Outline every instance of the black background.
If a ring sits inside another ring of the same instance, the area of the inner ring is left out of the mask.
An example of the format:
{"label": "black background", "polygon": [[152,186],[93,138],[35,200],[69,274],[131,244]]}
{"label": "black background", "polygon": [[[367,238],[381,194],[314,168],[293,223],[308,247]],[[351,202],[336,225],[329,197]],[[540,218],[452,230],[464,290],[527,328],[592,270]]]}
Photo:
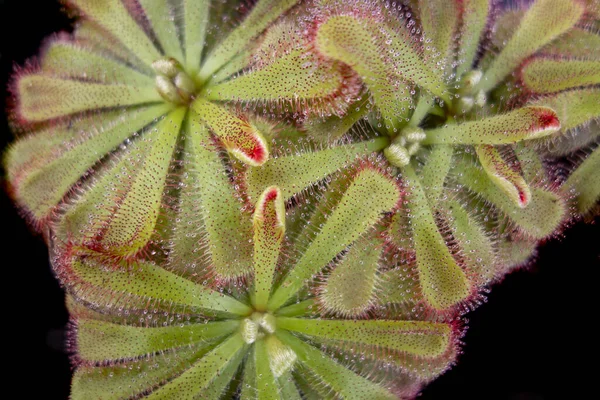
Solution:
{"label": "black background", "polygon": [[[551,240],[541,247],[538,261],[534,267],[514,273],[493,289],[486,304],[467,316],[469,329],[464,340],[466,344],[456,366],[424,390],[421,399],[567,399],[597,398],[597,379],[599,348],[597,318],[600,290],[600,220],[596,218],[596,224],[588,225],[580,223],[565,232],[566,239]],[[0,194],[1,205],[3,300],[2,326],[4,347],[8,349],[8,359],[4,357],[3,380],[7,389],[16,390],[16,398],[67,399],[69,390],[70,366],[63,344],[64,332],[68,317],[63,305],[63,294],[50,269],[45,244],[30,231],[4,192]],[[57,1],[0,0],[0,100],[8,97],[5,90],[13,68],[37,53],[41,40],[53,32],[70,29],[71,23],[61,12]],[[0,149],[4,149],[12,137],[3,111],[0,122]]]}

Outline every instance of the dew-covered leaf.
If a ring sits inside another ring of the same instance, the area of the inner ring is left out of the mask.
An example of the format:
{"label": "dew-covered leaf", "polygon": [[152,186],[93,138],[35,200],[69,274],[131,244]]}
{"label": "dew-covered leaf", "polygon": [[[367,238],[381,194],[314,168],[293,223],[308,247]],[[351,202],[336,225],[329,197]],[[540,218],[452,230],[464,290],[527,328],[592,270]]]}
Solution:
{"label": "dew-covered leaf", "polygon": [[308,151],[295,154],[271,158],[260,168],[249,168],[246,173],[246,180],[250,199],[256,199],[265,187],[272,186],[277,186],[281,189],[283,197],[287,199],[300,192],[331,174],[351,164],[361,157],[382,149],[389,143],[389,139],[381,137],[371,141],[345,145],[335,146],[318,151]]}
{"label": "dew-covered leaf", "polygon": [[51,43],[45,51],[41,61],[41,67],[44,73],[57,77],[96,81],[102,83],[154,87],[154,78],[136,70],[119,60],[107,56],[93,48],[82,45],[76,42],[59,40]]}
{"label": "dew-covered leaf", "polygon": [[269,24],[273,22],[289,9],[295,5],[298,0],[258,0],[249,13],[239,26],[238,26],[222,41],[218,45],[208,56],[206,61],[200,71],[199,76],[202,81],[206,81],[215,73],[248,45],[252,39],[265,30]]}
{"label": "dew-covered leaf", "polygon": [[127,106],[157,102],[162,102],[162,98],[154,87],[148,86],[134,86],[119,84],[105,84],[66,79],[42,74],[31,74],[20,77],[17,84],[19,99],[17,113],[25,120],[31,122],[37,122],[60,117],[88,110]]}
{"label": "dew-covered leaf", "polygon": [[489,91],[508,76],[521,62],[541,48],[572,28],[579,21],[585,10],[584,5],[577,0],[537,0],[532,4],[523,17],[517,29],[501,52],[492,62],[491,66],[486,71],[478,88],[484,91]]}
{"label": "dew-covered leaf", "polygon": [[531,187],[531,199],[527,207],[523,208],[516,205],[497,185],[493,183],[485,172],[468,162],[463,161],[459,166],[460,173],[456,174],[456,178],[460,184],[481,196],[488,202],[496,207],[525,233],[534,238],[541,239],[552,235],[563,222],[566,212],[566,206],[560,196],[553,192],[537,187]]}
{"label": "dew-covered leaf", "polygon": [[589,212],[600,200],[600,147],[598,147],[576,168],[563,185],[563,188],[575,190],[576,196],[576,201],[577,211],[582,214]]}
{"label": "dew-covered leaf", "polygon": [[378,280],[378,286],[377,303],[383,306],[390,304],[416,304],[421,298],[419,283],[418,279],[413,279],[405,269],[393,269],[380,274]]}
{"label": "dew-covered leaf", "polygon": [[316,375],[320,379],[322,383],[330,387],[343,398],[369,399],[373,400],[396,399],[396,396],[381,386],[357,374],[350,369],[328,357],[319,350],[288,333],[283,331],[278,331],[277,336],[282,342],[290,347],[296,354],[300,362]]}
{"label": "dew-covered leaf", "polygon": [[[431,43],[439,57],[433,58],[432,62],[440,62],[446,65],[450,66],[452,61],[451,58],[454,52],[453,46],[459,22],[459,17],[460,7],[459,2],[444,0],[418,0],[419,15],[423,30],[424,35]],[[446,71],[446,75],[452,73],[451,68],[447,68],[451,71]]]}
{"label": "dew-covered leaf", "polygon": [[334,143],[340,139],[360,120],[367,115],[371,108],[367,106],[368,101],[365,97],[361,99],[349,106],[347,112],[342,116],[333,115],[324,119],[317,117],[309,118],[305,121],[303,126],[309,136],[318,143]]}
{"label": "dew-covered leaf", "polygon": [[255,345],[255,351],[250,356],[255,356],[255,373],[256,395],[255,399],[260,400],[280,400],[279,392],[280,388],[271,367],[271,355],[268,351],[266,341],[266,339],[257,341]]}
{"label": "dew-covered leaf", "polygon": [[149,64],[145,64],[132,53],[114,35],[104,29],[93,21],[88,19],[81,19],[77,21],[77,26],[72,35],[76,41],[87,47],[89,47],[103,54],[109,55],[113,58],[121,60],[146,74],[152,75],[153,71]]}
{"label": "dew-covered leaf", "polygon": [[542,57],[535,57],[526,63],[521,73],[521,78],[526,87],[530,90],[537,93],[551,93],[582,86],[594,85],[600,83],[600,60],[553,59]]}
{"label": "dew-covered leaf", "polygon": [[161,54],[141,27],[130,14],[122,1],[118,0],[106,0],[102,1],[92,0],[69,0],[69,3],[78,8],[86,18],[88,18],[96,23],[113,35],[132,53],[136,55],[140,60],[149,65],[157,59],[161,58]]}
{"label": "dew-covered leaf", "polygon": [[542,54],[562,57],[599,60],[600,58],[600,34],[588,31],[584,29],[574,28],[546,46],[541,51]]}
{"label": "dew-covered leaf", "polygon": [[76,258],[61,266],[59,274],[73,293],[83,301],[108,307],[114,306],[119,298],[127,305],[131,307],[139,307],[142,303],[149,304],[153,298],[163,303],[169,310],[175,306],[240,315],[247,315],[250,311],[249,307],[228,296],[194,283],[170,272],[154,264],[146,262],[141,262],[126,268],[120,266],[114,267],[88,257],[84,259]]}
{"label": "dew-covered leaf", "polygon": [[452,233],[453,237],[460,249],[460,255],[463,260],[466,269],[476,275],[479,279],[479,284],[487,284],[495,277],[496,257],[492,233],[487,231],[485,225],[473,216],[469,214],[466,207],[454,199],[443,205],[445,210],[447,210],[447,223]]}
{"label": "dew-covered leaf", "polygon": [[130,136],[137,132],[168,111],[171,106],[159,105],[122,112],[111,112],[87,116],[74,120],[66,126],[61,125],[38,132],[19,141],[10,148],[6,160],[8,176],[14,189],[14,196],[37,219],[44,219],[77,182],[92,166],[117,147]]}
{"label": "dew-covered leaf", "polygon": [[316,44],[319,52],[325,56],[346,63],[361,76],[372,95],[376,106],[388,125],[392,127],[398,124],[398,118],[408,113],[408,107],[410,103],[410,98],[404,81],[396,72],[392,64],[386,62],[378,51],[377,39],[374,34],[377,30],[376,24],[367,20],[360,20],[352,16],[339,15],[331,17],[319,26],[316,38]]}
{"label": "dew-covered leaf", "polygon": [[210,4],[211,0],[183,0],[182,4],[184,16],[183,21],[184,28],[183,31],[183,43],[185,54],[185,63],[186,69],[191,76],[195,76],[200,68],[202,52],[205,46],[205,40],[209,22]]}
{"label": "dew-covered leaf", "polygon": [[209,340],[232,333],[239,325],[239,321],[235,320],[220,321],[203,324],[176,325],[165,327],[138,327],[121,325],[89,319],[79,319],[77,323],[77,345],[78,357],[85,361],[98,362],[151,355],[173,349],[195,346]]}
{"label": "dew-covered leaf", "polygon": [[126,256],[134,255],[147,244],[154,231],[160,208],[169,166],[186,110],[181,108],[173,111],[142,135],[136,143],[130,145],[117,162],[94,182],[90,183],[88,188],[68,210],[61,223],[67,235],[76,241],[81,237],[81,244],[113,255]]}
{"label": "dew-covered leaf", "polygon": [[374,169],[368,168],[359,172],[354,178],[335,209],[326,220],[323,226],[280,286],[274,293],[269,303],[269,310],[277,310],[292,296],[306,284],[308,279],[325,267],[336,255],[358,239],[381,218],[381,214],[394,208],[399,202],[401,195],[399,188],[395,182]]}
{"label": "dew-covered leaf", "polygon": [[196,176],[197,182],[195,186],[196,195],[190,193],[192,204],[199,201],[201,205],[201,214],[207,235],[208,251],[211,261],[211,266],[218,276],[228,279],[246,275],[251,271],[252,259],[252,249],[250,245],[252,228],[250,218],[243,214],[241,210],[242,205],[236,197],[225,168],[211,140],[208,130],[197,118],[188,117],[186,131],[186,151],[188,155],[186,164],[189,171]]}
{"label": "dew-covered leaf", "polygon": [[600,89],[596,87],[563,92],[550,96],[543,97],[535,101],[534,105],[549,107],[555,111],[560,122],[561,128],[561,132],[565,132],[580,126],[594,119],[600,118],[600,107],[597,106],[600,104]]}
{"label": "dew-covered leaf", "polygon": [[211,130],[220,140],[226,149],[243,162],[251,166],[258,166],[264,164],[269,157],[269,150],[266,142],[263,136],[251,122],[239,118],[222,106],[217,105],[202,98],[198,98],[193,104],[193,109],[201,120],[209,126]]}
{"label": "dew-covered leaf", "polygon": [[78,367],[74,374],[71,386],[71,399],[76,400],[87,400],[91,399],[106,400],[119,400],[125,398],[134,398],[150,389],[158,386],[181,374],[193,363],[200,358],[215,346],[212,342],[198,344],[192,348],[185,348],[173,353],[164,353],[151,357],[126,362],[128,363],[101,367],[82,365]]}
{"label": "dew-covered leaf", "polygon": [[150,394],[147,398],[155,400],[162,399],[171,399],[192,400],[198,397],[199,395],[211,398],[219,398],[221,392],[229,382],[241,360],[246,346],[239,333],[236,333],[226,340],[216,348],[205,355],[187,370],[182,374]]}
{"label": "dew-covered leaf", "polygon": [[[142,8],[144,13],[151,25],[152,29],[158,40],[165,54],[180,61],[183,61],[183,51],[178,36],[177,28],[175,25],[175,13],[178,12],[172,8],[170,0],[138,0]],[[201,22],[198,19],[196,23]]]}
{"label": "dew-covered leaf", "polygon": [[505,113],[489,117],[476,121],[470,121],[459,124],[454,123],[426,131],[427,136],[423,144],[438,144],[461,145],[465,144],[476,145],[485,144],[489,145],[510,144],[525,140],[534,139],[546,136],[558,131],[562,127],[557,115],[553,109],[541,106],[528,106]]}
{"label": "dew-covered leaf", "polygon": [[505,161],[496,147],[487,145],[481,145],[474,147],[480,163],[491,181],[499,188],[519,207],[524,208],[528,205],[531,199],[531,190],[522,175]]}
{"label": "dew-covered leaf", "polygon": [[348,251],[327,276],[326,281],[320,289],[319,299],[324,310],[332,314],[348,318],[365,315],[368,309],[374,305],[376,296],[376,276],[383,246],[380,239],[374,236],[365,236],[353,244]]}
{"label": "dew-covered leaf", "polygon": [[255,294],[254,305],[257,310],[261,311],[266,309],[274,277],[276,264],[280,254],[281,246],[285,232],[285,210],[284,201],[281,191],[276,187],[271,186],[265,190],[257,202],[253,218],[254,236],[254,264],[253,262]]}
{"label": "dew-covered leaf", "polygon": [[460,61],[457,67],[457,76],[460,77],[471,69],[479,48],[481,37],[487,22],[490,9],[490,0],[461,0],[462,11],[461,15],[462,19],[460,29],[459,39],[458,58]]}
{"label": "dew-covered leaf", "polygon": [[427,160],[421,172],[421,178],[423,189],[426,193],[426,195],[431,207],[435,208],[444,188],[444,184],[452,163],[453,149],[450,145],[435,145],[432,149],[427,158]]}
{"label": "dew-covered leaf", "polygon": [[411,166],[406,166],[403,170],[409,185],[409,209],[412,234],[417,261],[417,268],[421,285],[421,290],[425,300],[430,306],[438,310],[444,310],[466,299],[471,294],[471,284],[465,273],[453,258],[437,226],[425,193],[417,176]]}
{"label": "dew-covered leaf", "polygon": [[323,339],[359,344],[409,353],[423,357],[433,358],[442,355],[452,343],[451,339],[452,331],[448,324],[419,321],[362,320],[331,320],[291,318],[281,317],[277,320],[279,328]]}

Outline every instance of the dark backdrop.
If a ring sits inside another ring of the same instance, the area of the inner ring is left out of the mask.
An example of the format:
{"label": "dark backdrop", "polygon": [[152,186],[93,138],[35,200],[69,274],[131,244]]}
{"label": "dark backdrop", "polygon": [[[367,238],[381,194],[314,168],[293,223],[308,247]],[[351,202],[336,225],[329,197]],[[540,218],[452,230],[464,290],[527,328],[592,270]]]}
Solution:
{"label": "dark backdrop", "polygon": [[[493,289],[486,304],[467,316],[469,329],[465,339],[464,353],[456,366],[428,387],[422,394],[422,399],[548,399],[563,398],[576,399],[593,397],[584,393],[596,393],[598,347],[597,313],[600,291],[599,268],[600,228],[598,219],[595,225],[577,224],[565,233],[566,239],[551,241],[542,246],[537,264],[528,270],[514,273]],[[15,391],[15,398],[67,399],[71,374],[68,358],[63,348],[64,331],[68,318],[63,303],[63,294],[49,267],[45,245],[40,238],[33,235],[2,190],[1,199],[3,302],[3,344],[8,350],[8,359],[4,358],[4,387]],[[6,85],[14,65],[22,65],[27,58],[36,54],[41,40],[52,32],[70,28],[70,21],[61,13],[58,1],[0,0],[0,99],[6,99]],[[4,149],[11,137],[3,111],[0,122],[0,149]]]}

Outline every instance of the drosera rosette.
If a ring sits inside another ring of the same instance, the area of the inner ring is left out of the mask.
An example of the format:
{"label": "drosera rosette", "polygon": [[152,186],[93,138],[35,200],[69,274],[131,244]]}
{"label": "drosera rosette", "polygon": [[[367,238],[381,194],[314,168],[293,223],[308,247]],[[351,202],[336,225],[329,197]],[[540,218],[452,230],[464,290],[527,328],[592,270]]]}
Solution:
{"label": "drosera rosette", "polygon": [[[409,294],[398,287],[404,271],[381,263],[385,255],[380,223],[402,204],[402,187],[375,162],[366,162],[339,175],[338,180],[321,189],[310,218],[299,217],[307,205],[286,204],[281,190],[274,186],[262,190],[253,211],[241,214],[252,229],[227,242],[209,232],[221,215],[197,212],[211,202],[242,204],[232,193],[226,198],[222,193],[233,188],[229,180],[214,180],[215,172],[227,172],[222,161],[208,168],[196,159],[201,153],[214,154],[202,146],[201,140],[210,140],[208,131],[199,123],[193,123],[194,141],[187,144],[184,152],[189,154],[180,171],[186,183],[181,186],[172,226],[164,228],[164,252],[136,256],[135,260],[112,262],[102,255],[67,242],[54,241],[52,260],[56,273],[65,286],[73,322],[71,342],[76,366],[71,395],[73,399],[102,398],[238,398],[247,399],[354,398],[375,399],[412,398],[424,384],[439,375],[455,361],[462,331],[459,321],[439,322],[415,318],[410,311],[381,316],[380,305],[403,303]],[[252,245],[250,268],[243,282],[228,285],[215,278],[209,259],[212,252],[228,252],[231,258],[244,258],[242,252],[249,241]],[[353,285],[358,298],[348,297],[347,285]],[[203,186],[213,187],[211,195],[196,190]],[[238,221],[225,221],[232,229],[241,227]],[[362,279],[370,280],[374,284],[364,285]],[[318,296],[331,299],[320,303]]]}
{"label": "drosera rosette", "polygon": [[[224,148],[237,159],[254,166],[260,165],[268,158],[269,146],[263,134],[252,124],[251,117],[243,111],[208,98],[211,87],[243,68],[248,49],[257,35],[295,5],[296,1],[260,1],[242,15],[229,3],[211,5],[209,1],[183,1],[172,4],[166,1],[144,0],[137,2],[73,0],[66,4],[79,18],[73,35],[62,34],[49,41],[36,66],[20,71],[14,83],[14,127],[24,135],[8,152],[6,160],[11,192],[35,226],[41,227],[57,214],[57,206],[67,201],[97,207],[103,202],[104,208],[93,222],[104,224],[108,238],[118,229],[117,237],[103,239],[86,237],[96,229],[75,233],[116,254],[124,244],[134,253],[144,247],[156,220],[171,158],[177,143],[186,133],[183,127],[188,119],[198,118],[209,127],[215,139],[215,149]],[[229,30],[228,18],[232,16],[242,21]],[[139,246],[129,246],[135,232]],[[123,212],[115,213],[115,204],[120,202]]]}
{"label": "drosera rosette", "polygon": [[[515,25],[512,35],[497,48],[488,43],[505,10],[491,1],[420,1],[404,2],[314,1],[296,22],[313,37],[312,49],[325,58],[341,61],[361,77],[366,92],[341,116],[304,118],[303,130],[320,145],[273,157],[259,169],[248,169],[244,177],[250,198],[255,198],[263,186],[278,185],[286,198],[297,196],[357,160],[375,151],[386,158],[392,174],[402,177],[407,194],[405,207],[400,208],[389,224],[388,241],[397,247],[397,256],[409,271],[407,278],[415,282],[417,309],[442,316],[452,316],[455,309],[467,310],[484,300],[485,286],[499,278],[515,264],[523,264],[538,242],[556,235],[573,214],[570,205],[577,191],[592,205],[597,198],[598,186],[569,190],[554,178],[546,151],[540,150],[560,141],[569,142],[595,128],[589,123],[599,117],[596,61],[546,64],[542,55],[549,47],[558,53],[562,48],[581,45],[579,31],[583,25],[592,42],[598,33],[588,28],[598,9],[597,2],[538,0],[526,7],[520,24]],[[532,85],[516,79],[530,74],[548,95],[532,96]],[[590,174],[595,157],[591,157],[574,176]],[[529,69],[539,60],[546,73],[532,73]],[[593,148],[593,140],[587,140],[584,145]],[[596,49],[591,46],[589,60]]]}

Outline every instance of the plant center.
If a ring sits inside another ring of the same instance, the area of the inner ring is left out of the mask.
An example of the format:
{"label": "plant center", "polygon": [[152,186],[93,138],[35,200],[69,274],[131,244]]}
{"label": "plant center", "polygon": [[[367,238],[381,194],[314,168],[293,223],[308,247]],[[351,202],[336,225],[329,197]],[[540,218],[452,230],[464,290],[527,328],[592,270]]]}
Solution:
{"label": "plant center", "polygon": [[248,317],[242,320],[240,327],[241,334],[245,342],[249,344],[254,343],[256,340],[261,339],[267,335],[272,334],[276,331],[276,319],[271,313],[255,312]]}
{"label": "plant center", "polygon": [[155,82],[156,88],[159,93],[166,101],[177,104],[189,104],[199,89],[194,81],[186,72],[178,61],[174,58],[166,57],[158,60],[152,63],[152,67],[156,73]]}

